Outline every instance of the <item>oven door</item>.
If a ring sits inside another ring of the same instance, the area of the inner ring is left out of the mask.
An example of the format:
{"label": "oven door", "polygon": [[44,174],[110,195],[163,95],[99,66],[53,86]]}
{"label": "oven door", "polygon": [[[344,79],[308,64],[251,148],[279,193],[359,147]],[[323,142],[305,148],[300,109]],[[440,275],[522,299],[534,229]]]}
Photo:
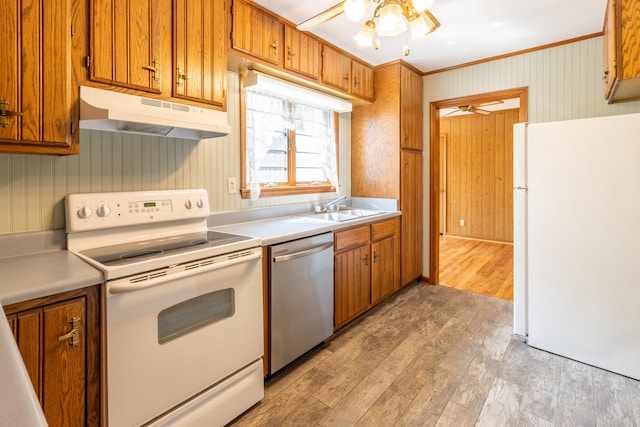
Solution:
{"label": "oven door", "polygon": [[130,426],[144,424],[261,358],[263,351],[262,283],[261,248],[256,248],[218,257],[196,261],[122,279],[106,282],[106,311],[108,423],[114,426]]}

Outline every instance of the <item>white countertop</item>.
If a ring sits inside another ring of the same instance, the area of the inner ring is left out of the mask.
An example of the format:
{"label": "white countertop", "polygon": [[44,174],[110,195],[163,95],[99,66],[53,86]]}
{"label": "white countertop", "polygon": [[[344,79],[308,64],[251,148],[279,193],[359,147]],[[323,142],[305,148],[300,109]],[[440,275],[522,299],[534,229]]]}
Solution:
{"label": "white countertop", "polygon": [[263,245],[271,245],[322,233],[338,231],[342,229],[348,228],[401,215],[400,211],[393,211],[341,222],[318,220],[311,217],[301,216],[289,216],[258,220],[210,227],[213,230],[245,235],[255,237],[261,238]]}

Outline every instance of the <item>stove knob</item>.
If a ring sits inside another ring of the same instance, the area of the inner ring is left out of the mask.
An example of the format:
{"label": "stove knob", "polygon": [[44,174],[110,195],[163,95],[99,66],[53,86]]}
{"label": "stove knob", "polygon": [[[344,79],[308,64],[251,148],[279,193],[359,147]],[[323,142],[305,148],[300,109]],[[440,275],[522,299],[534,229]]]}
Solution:
{"label": "stove knob", "polygon": [[109,216],[110,212],[111,212],[110,207],[104,204],[98,208],[96,212],[99,217],[105,217]]}
{"label": "stove knob", "polygon": [[91,209],[92,208],[86,207],[88,206],[84,206],[80,208],[77,213],[78,217],[82,219],[86,219],[90,217],[93,213]]}
{"label": "stove knob", "polygon": [[199,199],[198,199],[196,203],[198,208],[203,208],[205,205],[205,203],[203,199],[201,198]]}
{"label": "stove knob", "polygon": [[187,199],[187,201],[185,203],[185,207],[188,209],[192,209],[194,205],[193,201],[191,199]]}

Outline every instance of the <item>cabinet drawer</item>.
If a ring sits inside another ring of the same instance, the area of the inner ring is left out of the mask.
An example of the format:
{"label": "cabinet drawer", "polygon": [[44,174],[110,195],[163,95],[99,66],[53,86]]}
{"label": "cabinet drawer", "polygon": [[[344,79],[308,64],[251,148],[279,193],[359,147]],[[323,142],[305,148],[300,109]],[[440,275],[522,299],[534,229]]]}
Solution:
{"label": "cabinet drawer", "polygon": [[339,232],[335,233],[335,250],[336,252],[346,248],[355,247],[367,244],[369,241],[369,224],[364,226],[358,227],[344,231]]}
{"label": "cabinet drawer", "polygon": [[371,226],[371,240],[375,241],[376,240],[396,234],[397,230],[397,223],[396,218],[387,220],[376,223]]}

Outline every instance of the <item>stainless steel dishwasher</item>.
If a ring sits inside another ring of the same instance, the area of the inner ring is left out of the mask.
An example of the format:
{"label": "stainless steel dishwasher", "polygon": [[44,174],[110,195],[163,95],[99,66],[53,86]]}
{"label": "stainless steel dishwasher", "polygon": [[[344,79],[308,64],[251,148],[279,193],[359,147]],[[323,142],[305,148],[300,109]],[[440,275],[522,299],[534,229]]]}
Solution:
{"label": "stainless steel dishwasher", "polygon": [[270,311],[271,315],[270,330],[271,341],[270,352],[271,373],[274,373],[323,341],[333,333],[333,233],[326,233],[269,247],[271,283]]}

